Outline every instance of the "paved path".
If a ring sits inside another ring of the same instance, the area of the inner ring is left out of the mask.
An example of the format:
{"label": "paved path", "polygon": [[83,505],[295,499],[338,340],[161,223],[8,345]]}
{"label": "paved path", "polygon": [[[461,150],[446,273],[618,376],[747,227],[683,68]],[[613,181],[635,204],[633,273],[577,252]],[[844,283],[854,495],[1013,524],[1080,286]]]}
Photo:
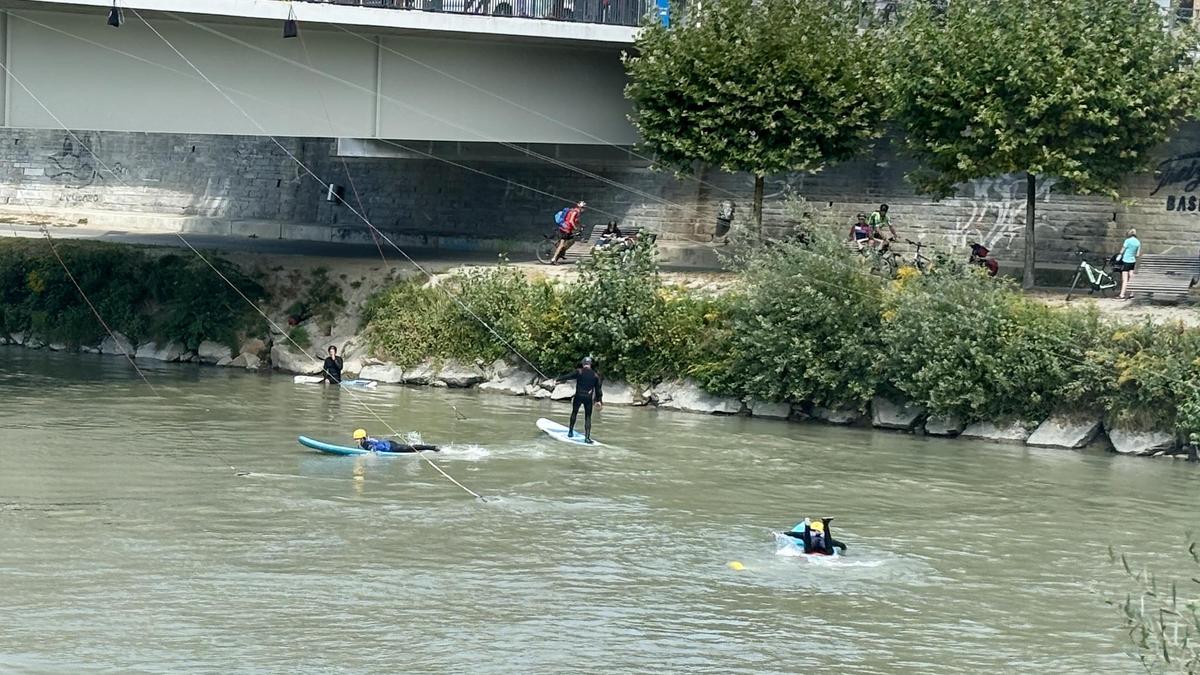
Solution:
{"label": "paved path", "polygon": [[[214,249],[223,251],[330,258],[365,259],[380,259],[380,249],[371,244],[346,243],[235,237],[217,235],[185,234],[186,240],[198,249]],[[172,233],[147,233],[79,228],[49,227],[49,233],[55,240],[78,239],[102,241],[124,244],[186,248],[177,235]],[[405,252],[418,262],[495,263],[498,255],[492,251],[456,251],[440,249],[404,248]],[[0,226],[0,237],[43,238],[42,230],[37,226],[6,224]],[[401,262],[404,258],[388,244],[382,243],[382,250],[389,262]],[[514,262],[529,262],[535,260],[531,254],[517,253],[509,257]]]}

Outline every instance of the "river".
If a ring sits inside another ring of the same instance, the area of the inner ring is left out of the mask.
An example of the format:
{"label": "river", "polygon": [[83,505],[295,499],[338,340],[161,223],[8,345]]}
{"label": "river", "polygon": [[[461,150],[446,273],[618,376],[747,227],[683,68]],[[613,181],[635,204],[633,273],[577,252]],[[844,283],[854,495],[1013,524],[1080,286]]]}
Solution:
{"label": "river", "polygon": [[[564,416],[561,404],[461,391],[396,387],[361,393],[290,384],[290,378],[184,365],[147,367],[157,395],[119,358],[6,349],[0,383],[0,613],[0,672],[420,672],[549,673],[614,671],[940,673],[983,672],[1136,672],[1106,594],[1127,586],[1107,555],[1108,546],[1152,542],[1136,559],[1162,569],[1185,562],[1185,531],[1195,523],[1198,468],[1179,462],[923,438],[862,430],[614,407],[600,413],[595,436],[613,447],[582,449],[541,437],[532,424],[539,415]],[[476,501],[414,457],[341,458],[316,454],[295,443],[297,433],[337,441],[358,426],[381,431],[364,404],[395,427],[450,446],[435,462],[487,500]],[[836,514],[835,533],[851,547],[845,559],[815,561],[777,554],[773,534],[805,515]]]}

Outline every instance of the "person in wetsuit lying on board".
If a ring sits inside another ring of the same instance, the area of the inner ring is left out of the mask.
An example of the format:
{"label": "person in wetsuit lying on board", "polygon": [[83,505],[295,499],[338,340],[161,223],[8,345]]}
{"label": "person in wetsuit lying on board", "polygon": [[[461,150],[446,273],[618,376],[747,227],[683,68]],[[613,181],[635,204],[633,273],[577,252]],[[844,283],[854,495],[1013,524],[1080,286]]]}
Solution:
{"label": "person in wetsuit lying on board", "polygon": [[812,522],[807,518],[802,522],[798,524],[790,531],[783,533],[790,537],[801,540],[803,544],[804,553],[811,554],[834,555],[834,548],[840,548],[843,554],[847,548],[845,544],[834,539],[831,532],[830,525],[832,517],[826,517],[817,522]]}
{"label": "person in wetsuit lying on board", "polygon": [[582,359],[578,368],[572,373],[556,378],[556,382],[561,383],[572,379],[576,381],[576,387],[572,402],[572,410],[569,424],[568,439],[575,436],[574,428],[576,424],[579,410],[582,405],[585,412],[585,443],[592,443],[591,435],[593,404],[602,408],[602,377],[593,369],[593,359],[589,356]]}
{"label": "person in wetsuit lying on board", "polygon": [[440,451],[439,447],[426,444],[412,444],[402,443],[389,439],[380,439],[369,437],[365,429],[356,429],[353,433],[353,438],[359,448],[373,452],[386,453],[408,453],[426,451]]}

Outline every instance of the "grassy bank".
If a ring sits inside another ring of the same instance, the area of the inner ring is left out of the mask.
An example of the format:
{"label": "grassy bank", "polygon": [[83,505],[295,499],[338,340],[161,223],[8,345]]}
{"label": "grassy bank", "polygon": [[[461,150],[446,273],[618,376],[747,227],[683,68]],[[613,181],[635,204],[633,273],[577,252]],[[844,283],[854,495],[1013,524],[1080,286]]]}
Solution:
{"label": "grassy bank", "polygon": [[[199,258],[189,253],[89,242],[59,242],[54,245],[67,268],[110,327],[135,341],[176,341],[193,350],[204,340],[235,345],[240,334],[265,334],[265,327],[260,316]],[[106,334],[45,240],[0,240],[0,330],[5,334],[22,333],[73,347],[97,344]],[[262,283],[215,255],[209,260],[248,297],[264,300]]]}
{"label": "grassy bank", "polygon": [[474,313],[545,372],[565,371],[583,354],[595,354],[607,375],[643,384],[690,376],[712,393],[780,402],[863,409],[875,395],[913,402],[934,414],[958,416],[965,421],[1007,419],[1038,421],[1053,413],[1085,411],[1138,428],[1174,429],[1184,437],[1200,430],[1200,331],[1175,324],[1116,325],[1089,309],[1053,308],[1024,296],[1010,283],[949,265],[928,276],[906,269],[893,281],[874,277],[832,237],[817,236],[809,243],[783,243],[748,252],[730,261],[740,278],[731,290],[715,298],[666,285],[658,275],[652,246],[599,255],[583,266],[575,284],[530,278],[509,267],[473,271],[445,282],[462,307],[440,290],[407,281],[388,288],[371,301],[364,316],[369,342],[378,355],[406,366],[426,358],[493,359],[504,355],[508,348],[469,314]]}

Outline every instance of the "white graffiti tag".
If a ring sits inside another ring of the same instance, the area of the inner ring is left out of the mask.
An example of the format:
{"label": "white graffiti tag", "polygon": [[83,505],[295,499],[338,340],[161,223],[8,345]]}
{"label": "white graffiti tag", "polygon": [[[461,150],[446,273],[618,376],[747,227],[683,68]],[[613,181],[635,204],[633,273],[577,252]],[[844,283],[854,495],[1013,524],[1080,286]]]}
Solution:
{"label": "white graffiti tag", "polygon": [[[1026,178],[1022,173],[991,178],[977,179],[963,184],[952,202],[963,207],[963,212],[955,216],[955,231],[948,236],[953,245],[964,246],[976,242],[993,249],[1009,247],[1024,230],[1024,210],[1026,206]],[[1054,178],[1044,178],[1037,181],[1036,198],[1038,203],[1049,202],[1054,182]]]}

